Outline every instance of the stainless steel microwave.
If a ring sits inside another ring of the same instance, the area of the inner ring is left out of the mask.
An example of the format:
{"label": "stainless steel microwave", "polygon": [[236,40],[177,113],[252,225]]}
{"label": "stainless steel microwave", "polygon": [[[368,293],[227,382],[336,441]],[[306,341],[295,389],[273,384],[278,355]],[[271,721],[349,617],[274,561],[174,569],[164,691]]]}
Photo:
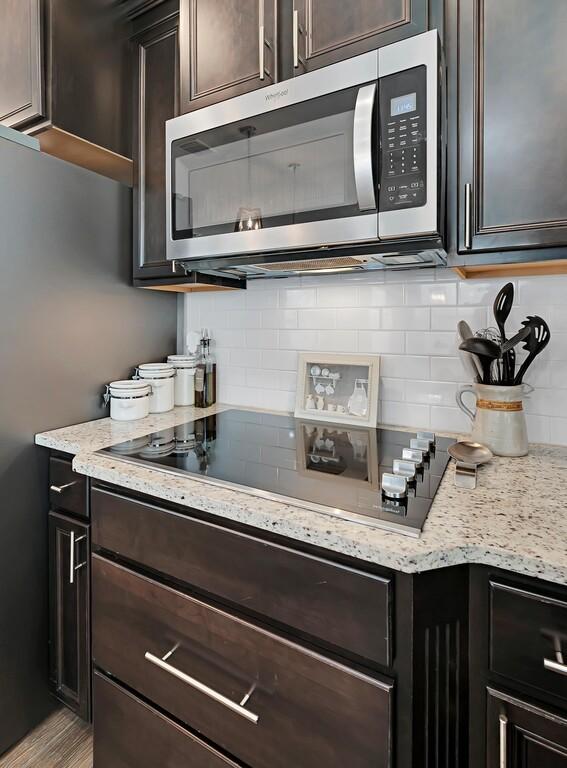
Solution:
{"label": "stainless steel microwave", "polygon": [[438,264],[446,259],[442,239],[444,186],[443,72],[438,34],[434,30],[344,61],[173,119],[166,123],[167,257],[191,270],[250,278],[325,271],[343,271]]}

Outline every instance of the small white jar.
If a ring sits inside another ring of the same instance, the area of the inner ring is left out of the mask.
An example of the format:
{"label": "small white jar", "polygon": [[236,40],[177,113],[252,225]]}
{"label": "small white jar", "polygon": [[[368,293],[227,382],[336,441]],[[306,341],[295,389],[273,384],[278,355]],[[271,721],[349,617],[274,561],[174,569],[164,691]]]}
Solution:
{"label": "small white jar", "polygon": [[170,363],[149,363],[139,365],[136,371],[136,377],[151,385],[151,393],[149,407],[150,414],[163,413],[172,410],[174,406],[174,387],[175,369]]}
{"label": "small white jar", "polygon": [[151,386],[148,382],[126,380],[112,382],[107,386],[107,390],[104,399],[106,405],[110,400],[110,415],[111,419],[119,421],[134,421],[148,416],[150,407]]}
{"label": "small white jar", "polygon": [[194,405],[195,399],[195,378],[197,357],[193,355],[170,355],[167,359],[169,363],[173,365],[175,369],[174,394],[174,398],[175,406],[190,406]]}

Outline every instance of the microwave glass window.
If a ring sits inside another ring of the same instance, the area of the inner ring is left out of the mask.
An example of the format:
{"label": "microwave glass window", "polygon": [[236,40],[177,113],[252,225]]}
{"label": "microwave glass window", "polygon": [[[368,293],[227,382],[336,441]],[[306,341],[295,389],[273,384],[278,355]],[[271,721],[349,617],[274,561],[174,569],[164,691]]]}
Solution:
{"label": "microwave glass window", "polygon": [[393,98],[390,103],[391,106],[390,111],[390,116],[395,116],[407,113],[414,112],[417,108],[417,92]]}
{"label": "microwave glass window", "polygon": [[173,238],[197,237],[359,215],[354,177],[353,136],[354,109],[358,90],[353,88],[305,103],[280,108],[247,120],[223,126],[174,142],[172,146],[172,175],[174,187]]}

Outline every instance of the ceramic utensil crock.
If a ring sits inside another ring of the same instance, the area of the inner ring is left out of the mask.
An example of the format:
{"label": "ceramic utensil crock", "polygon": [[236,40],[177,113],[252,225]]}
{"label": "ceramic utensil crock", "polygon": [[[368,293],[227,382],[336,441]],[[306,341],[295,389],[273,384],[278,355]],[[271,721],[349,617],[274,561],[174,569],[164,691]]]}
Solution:
{"label": "ceramic utensil crock", "polygon": [[[485,445],[496,455],[514,457],[527,455],[528,451],[527,427],[523,407],[523,398],[533,390],[526,385],[511,386],[476,384],[462,385],[457,393],[456,399],[459,407],[471,420],[473,424],[471,435],[472,440]],[[463,396],[469,392],[476,398],[476,409],[472,410],[463,401]]]}

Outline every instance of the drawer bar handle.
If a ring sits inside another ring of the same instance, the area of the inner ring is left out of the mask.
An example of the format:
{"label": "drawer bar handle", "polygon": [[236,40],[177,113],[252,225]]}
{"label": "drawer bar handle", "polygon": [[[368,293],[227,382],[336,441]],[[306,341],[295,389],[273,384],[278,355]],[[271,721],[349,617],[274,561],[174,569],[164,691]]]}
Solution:
{"label": "drawer bar handle", "polygon": [[508,719],[506,715],[502,714],[499,717],[499,768],[507,768],[507,731]]}
{"label": "drawer bar handle", "polygon": [[544,658],[544,668],[551,671],[567,676],[567,665],[550,659]]}
{"label": "drawer bar handle", "polygon": [[77,484],[78,480],[75,480],[60,486],[52,485],[50,485],[50,490],[55,493],[59,494],[63,493],[66,489],[73,486]]}
{"label": "drawer bar handle", "polygon": [[[251,722],[257,724],[259,720],[259,716],[250,711],[197,680],[176,668],[162,659],[146,651],[145,659],[156,666],[219,703],[239,715]],[[165,655],[169,657],[171,653]],[[251,696],[251,692],[247,696]],[[248,699],[245,697],[243,701]]]}

